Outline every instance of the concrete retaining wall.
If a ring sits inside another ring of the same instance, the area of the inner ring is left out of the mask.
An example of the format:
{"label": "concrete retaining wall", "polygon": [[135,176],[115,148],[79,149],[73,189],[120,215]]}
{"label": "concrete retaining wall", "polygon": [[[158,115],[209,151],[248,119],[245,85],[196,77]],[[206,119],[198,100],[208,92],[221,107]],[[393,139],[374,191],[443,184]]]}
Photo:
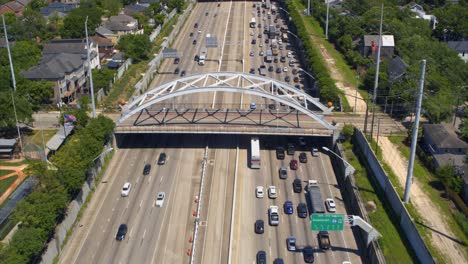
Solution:
{"label": "concrete retaining wall", "polygon": [[[86,180],[81,189],[81,190],[76,198],[72,200],[67,209],[64,220],[56,227],[54,235],[52,240],[48,243],[45,251],[42,257],[41,264],[48,264],[53,263],[54,258],[58,255],[61,250],[61,247],[66,237],[67,232],[72,228],[74,223],[77,218],[80,209],[86,200],[91,190],[91,189],[95,187],[95,180],[102,168],[102,164],[109,153],[107,152],[100,156],[100,158],[96,160],[95,167],[88,171]],[[103,149],[103,151],[111,147],[110,142],[108,146],[107,144]]]}
{"label": "concrete retaining wall", "polygon": [[402,202],[398,194],[390,181],[383,168],[372,151],[370,146],[362,132],[356,128],[353,139],[359,156],[361,161],[365,161],[367,168],[371,171],[372,180],[377,183],[385,195],[388,203],[399,220],[400,226],[407,239],[418,259],[422,263],[435,263],[433,258],[424,241],[418,231],[408,212]]}

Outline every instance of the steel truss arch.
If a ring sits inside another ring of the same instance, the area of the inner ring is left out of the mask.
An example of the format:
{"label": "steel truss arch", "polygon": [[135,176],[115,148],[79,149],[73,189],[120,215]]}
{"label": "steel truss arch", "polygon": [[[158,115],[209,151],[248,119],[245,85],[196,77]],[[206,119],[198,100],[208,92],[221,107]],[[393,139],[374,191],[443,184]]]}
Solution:
{"label": "steel truss arch", "polygon": [[[197,93],[222,91],[224,92],[245,93],[270,99],[282,103],[303,113],[322,124],[327,129],[335,130],[337,126],[333,126],[323,119],[323,114],[331,114],[331,109],[320,103],[318,99],[311,96],[287,84],[268,77],[235,72],[216,72],[210,73],[196,74],[173,80],[153,88],[136,98],[128,104],[123,107],[121,118],[117,121],[117,125],[123,122],[131,116],[152,105],[172,98]],[[306,107],[311,105],[318,110],[312,111]]]}

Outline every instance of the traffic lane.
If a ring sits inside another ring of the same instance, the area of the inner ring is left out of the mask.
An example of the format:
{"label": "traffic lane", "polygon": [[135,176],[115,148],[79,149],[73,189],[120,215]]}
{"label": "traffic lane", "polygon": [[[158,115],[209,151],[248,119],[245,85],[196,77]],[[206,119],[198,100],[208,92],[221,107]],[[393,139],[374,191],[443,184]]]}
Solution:
{"label": "traffic lane", "polygon": [[[150,262],[141,262],[144,263],[182,263],[188,261],[188,257],[184,252],[191,247],[189,241],[189,237],[193,235],[194,218],[192,213],[196,206],[194,199],[195,195],[198,195],[198,188],[201,172],[201,165],[204,153],[204,149],[191,149],[182,153],[179,148],[178,152],[182,154],[177,162],[178,170],[171,170],[174,174],[174,184],[169,193],[166,193],[169,203],[166,205],[170,211],[166,215],[167,219],[164,223],[163,227],[160,232],[153,239],[156,243],[153,250]],[[182,144],[186,146],[190,144],[191,138],[188,136],[181,139]]]}
{"label": "traffic lane", "polygon": [[[117,173],[113,175],[114,179],[111,183],[107,180],[107,182],[103,187],[109,188],[111,190],[105,198],[105,202],[101,206],[98,211],[95,212],[98,216],[94,222],[91,231],[92,237],[87,237],[85,245],[78,258],[80,263],[86,263],[88,258],[92,258],[88,261],[93,262],[95,258],[100,259],[106,255],[100,252],[112,252],[112,248],[114,247],[115,233],[118,227],[122,222],[123,215],[135,198],[132,192],[129,197],[121,197],[120,193],[124,182],[134,180],[134,171],[137,171],[138,166],[140,169],[138,175],[142,172],[142,167],[137,162],[143,158],[143,153],[134,154],[130,150],[127,159],[127,163],[119,169]],[[110,238],[113,243],[101,243],[104,241],[109,241]]]}
{"label": "traffic lane", "polygon": [[[232,201],[232,191],[235,174],[235,165],[236,153],[235,149],[215,149],[213,156],[208,158],[214,162],[210,177],[211,182],[207,182],[208,186],[204,188],[209,189],[209,193],[206,193],[208,200],[204,205],[204,210],[207,210],[207,216],[200,221],[206,221],[207,225],[204,228],[204,239],[200,245],[203,245],[203,254],[201,263],[227,263],[227,251],[229,244],[230,221],[231,217]],[[233,145],[232,139],[228,143],[226,144]],[[221,141],[221,138],[216,139]]]}
{"label": "traffic lane", "polygon": [[89,244],[84,243],[90,239],[89,234],[100,234],[95,230],[98,230],[98,225],[95,224],[98,213],[106,202],[108,203],[116,198],[114,196],[116,189],[119,193],[119,190],[111,186],[121,186],[119,182],[115,183],[119,177],[114,177],[122,168],[124,164],[115,161],[122,158],[126,159],[131,157],[130,151],[120,149],[115,151],[114,157],[109,164],[108,168],[102,178],[101,183],[97,185],[95,194],[93,195],[94,199],[91,200],[80,221],[80,228],[76,229],[73,234],[62,253],[59,261],[62,263],[81,263],[81,255],[88,256],[92,254],[82,254],[82,252],[89,252]]}

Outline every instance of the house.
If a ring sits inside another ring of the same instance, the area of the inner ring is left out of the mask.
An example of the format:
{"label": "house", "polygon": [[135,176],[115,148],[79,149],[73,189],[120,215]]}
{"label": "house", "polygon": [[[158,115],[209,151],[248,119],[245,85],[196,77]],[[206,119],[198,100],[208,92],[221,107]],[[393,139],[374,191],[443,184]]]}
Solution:
{"label": "house", "polygon": [[405,74],[408,67],[408,65],[398,56],[391,60],[388,68],[388,72],[389,78],[392,83],[394,83],[402,79],[403,75]]}
{"label": "house", "polygon": [[103,28],[104,28],[110,31],[114,34],[116,34],[120,39],[120,36],[130,34],[143,34],[143,30],[138,29],[138,21],[132,17],[124,14],[118,14],[120,15],[108,17],[108,20],[103,22]]}
{"label": "house", "polygon": [[468,166],[464,162],[465,156],[468,151],[468,144],[458,138],[454,131],[447,129],[443,124],[423,124],[423,147],[425,151],[432,155],[435,168],[438,168],[447,165],[453,166],[458,174],[462,176],[464,183],[462,195],[464,202],[468,204]]}
{"label": "house", "polygon": [[39,12],[47,19],[52,15],[55,13],[60,17],[63,17],[69,13],[74,9],[78,7],[78,4],[67,4],[58,2],[54,2],[47,6],[42,8]]}
{"label": "house", "polygon": [[324,3],[327,4],[328,2],[329,6],[329,7],[334,8],[341,8],[343,4],[343,0],[324,0]]}
{"label": "house", "polygon": [[110,58],[111,58],[114,53],[114,46],[115,46],[111,39],[109,39],[98,34],[95,35],[90,37],[90,40],[98,45],[99,57],[101,63]]}
{"label": "house", "polygon": [[468,62],[468,40],[465,40],[461,41],[448,41],[447,44],[449,47],[450,48],[456,51],[461,59],[466,63]]}
{"label": "house", "polygon": [[[361,48],[362,54],[362,55],[366,57],[369,56],[376,57],[379,43],[379,36],[377,35],[365,35],[363,40],[363,44]],[[394,50],[395,46],[394,41],[394,36],[392,35],[382,35],[382,39],[381,56],[383,58],[392,58],[394,54]]]}
{"label": "house", "polygon": [[7,13],[11,13],[16,14],[14,15],[18,17],[22,16],[25,6],[24,6],[20,3],[16,1],[10,1],[0,6],[0,15]]}
{"label": "house", "polygon": [[435,29],[437,22],[437,18],[433,15],[426,14],[426,13],[421,5],[417,4],[414,4],[409,7],[409,8],[411,12],[415,13],[417,18],[420,18],[429,21],[433,30]]}
{"label": "house", "polygon": [[[78,94],[89,93],[86,85],[88,67],[87,58],[86,41],[81,39],[73,39],[71,40],[55,40],[48,44],[44,45],[42,57],[39,64],[25,71],[21,72],[22,76],[30,80],[46,80],[54,83],[54,97],[50,98],[56,103],[62,102],[67,103],[73,102]],[[100,68],[100,63],[98,53],[98,48],[96,43],[90,42],[90,59],[91,69]]]}
{"label": "house", "polygon": [[104,37],[110,40],[115,45],[117,44],[119,39],[119,35],[108,29],[102,26],[101,26],[96,29],[96,34],[102,37]]}
{"label": "house", "polygon": [[137,4],[126,5],[123,11],[125,15],[132,16],[135,14],[144,14],[145,10],[149,7],[147,6]]}

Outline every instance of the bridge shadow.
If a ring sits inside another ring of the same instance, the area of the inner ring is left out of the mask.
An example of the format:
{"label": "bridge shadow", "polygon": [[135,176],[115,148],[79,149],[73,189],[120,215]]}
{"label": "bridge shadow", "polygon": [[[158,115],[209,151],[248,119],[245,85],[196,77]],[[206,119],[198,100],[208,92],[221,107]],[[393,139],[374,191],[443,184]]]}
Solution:
{"label": "bridge shadow", "polygon": [[[117,144],[119,148],[205,148],[207,144],[210,148],[231,149],[238,147],[244,149],[249,149],[252,135],[206,134],[166,134],[162,133],[158,134],[145,134],[139,133],[129,134],[115,134]],[[255,136],[260,138],[261,150],[274,150],[279,146],[286,147],[287,143],[292,143],[296,145],[296,151],[310,151],[312,147],[310,146],[319,147],[325,144],[324,140],[320,140],[312,137],[304,137],[309,144],[305,147],[300,147],[296,144],[298,141],[298,136],[270,135]]]}

